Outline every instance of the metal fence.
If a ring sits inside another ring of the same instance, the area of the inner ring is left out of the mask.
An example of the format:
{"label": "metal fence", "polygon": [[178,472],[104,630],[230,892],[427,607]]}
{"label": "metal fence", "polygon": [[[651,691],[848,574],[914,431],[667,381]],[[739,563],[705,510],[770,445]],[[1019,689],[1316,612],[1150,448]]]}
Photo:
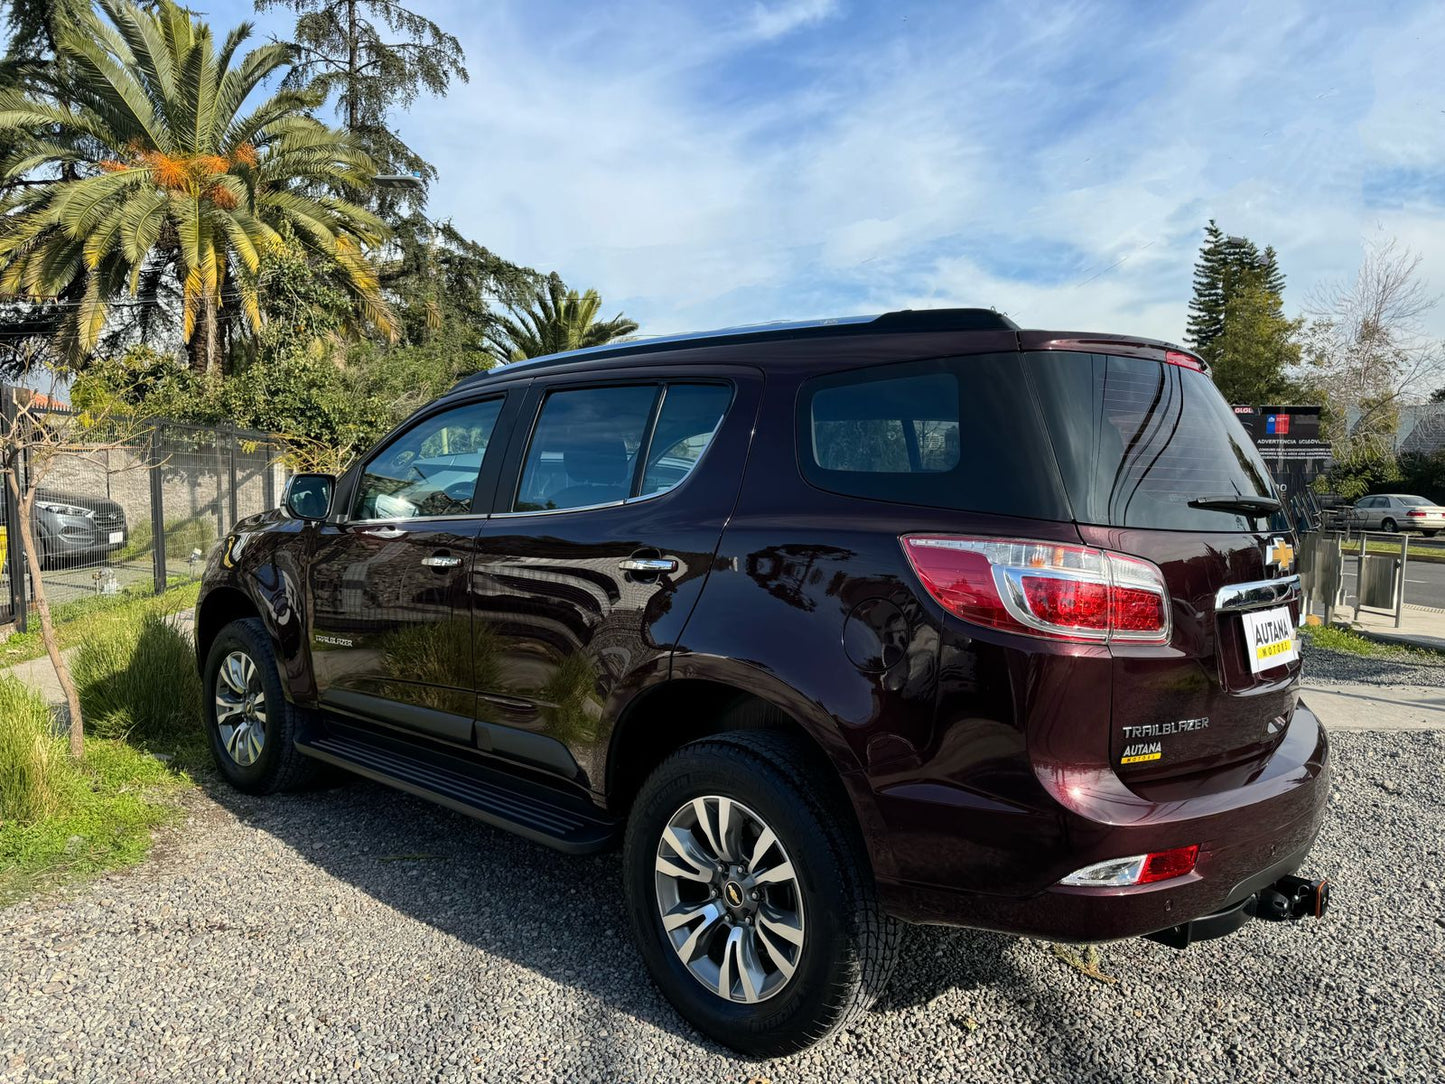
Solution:
{"label": "metal fence", "polygon": [[[47,599],[54,610],[97,596],[149,595],[198,578],[213,546],[240,519],[275,506],[285,483],[284,444],[275,435],[229,427],[208,428],[157,419],[132,441],[46,454],[44,463],[24,461],[20,466],[38,486],[31,522]],[[36,593],[21,547],[18,511],[8,492],[0,496],[0,622],[23,630]],[[0,409],[13,412],[15,389],[0,387]],[[67,415],[65,408],[46,407],[46,415]]]}

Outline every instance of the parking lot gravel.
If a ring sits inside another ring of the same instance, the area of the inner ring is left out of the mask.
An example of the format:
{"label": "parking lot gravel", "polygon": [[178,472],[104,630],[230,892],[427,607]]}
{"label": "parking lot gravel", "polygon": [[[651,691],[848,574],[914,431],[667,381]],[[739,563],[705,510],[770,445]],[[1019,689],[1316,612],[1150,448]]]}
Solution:
{"label": "parking lot gravel", "polygon": [[1306,679],[1319,682],[1394,686],[1445,687],[1445,654],[1394,647],[1382,647],[1380,655],[1364,656],[1315,648],[1306,638],[1301,649]]}
{"label": "parking lot gravel", "polygon": [[849,1033],[793,1058],[763,1063],[744,1061],[692,1033],[650,986],[625,932],[616,856],[564,857],[403,795],[360,782],[309,795],[256,800],[220,790],[195,793],[185,825],[169,832],[142,867],[0,911],[0,1081],[772,1081],[1176,1081],[1380,1080],[1441,1081],[1444,1026],[1445,733],[1339,733],[1332,811],[1309,868],[1336,880],[1336,903],[1326,919],[1286,927],[1255,922],[1233,937],[1178,952],[1139,940],[1100,947],[1097,979],[1072,967],[1043,944],[970,931],[912,929],[885,1002]]}

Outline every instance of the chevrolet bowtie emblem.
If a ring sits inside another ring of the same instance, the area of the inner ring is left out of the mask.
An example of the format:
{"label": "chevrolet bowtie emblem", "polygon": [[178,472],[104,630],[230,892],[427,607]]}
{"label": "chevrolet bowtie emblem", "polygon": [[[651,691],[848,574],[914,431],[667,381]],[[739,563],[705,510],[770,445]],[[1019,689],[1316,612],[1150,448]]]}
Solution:
{"label": "chevrolet bowtie emblem", "polygon": [[1283,538],[1272,538],[1265,547],[1266,569],[1274,571],[1282,575],[1289,573],[1292,569],[1294,561],[1295,553],[1293,546]]}

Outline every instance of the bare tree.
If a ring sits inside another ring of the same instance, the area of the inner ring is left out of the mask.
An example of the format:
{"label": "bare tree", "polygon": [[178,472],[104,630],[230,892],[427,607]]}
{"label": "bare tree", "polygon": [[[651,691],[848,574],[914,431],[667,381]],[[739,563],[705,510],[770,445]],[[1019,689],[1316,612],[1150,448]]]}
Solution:
{"label": "bare tree", "polygon": [[[33,589],[33,604],[39,620],[42,641],[64,695],[69,716],[69,753],[75,760],[84,758],[84,726],[76,686],[58,642],[43,577],[33,518],[38,492],[62,455],[110,470],[107,452],[135,444],[141,434],[127,419],[57,410],[54,382],[49,395],[22,388],[7,389],[7,407],[0,422],[0,470],[4,473],[7,495],[15,510],[21,545]],[[23,582],[13,589],[24,591]]]}
{"label": "bare tree", "polygon": [[[1379,237],[1367,243],[1364,259],[1353,281],[1332,283],[1312,293],[1306,310],[1311,319],[1304,336],[1304,378],[1334,409],[1338,424],[1353,419],[1348,431],[1337,431],[1339,442],[1351,447],[1358,442],[1389,444],[1401,404],[1426,395],[1445,373],[1445,348],[1425,333],[1425,320],[1440,301],[1420,275],[1421,256],[1392,238]],[[1368,450],[1388,453],[1388,447]]]}

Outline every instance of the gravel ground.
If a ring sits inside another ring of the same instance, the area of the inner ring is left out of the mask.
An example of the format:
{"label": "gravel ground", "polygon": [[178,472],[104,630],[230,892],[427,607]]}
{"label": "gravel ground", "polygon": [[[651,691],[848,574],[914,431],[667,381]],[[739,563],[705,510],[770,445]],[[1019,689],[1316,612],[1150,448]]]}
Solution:
{"label": "gravel ground", "polygon": [[167,834],[149,863],[63,894],[25,902],[0,913],[0,1081],[541,1081],[990,1081],[1445,1080],[1442,1067],[1445,849],[1445,733],[1339,734],[1333,812],[1310,866],[1337,879],[1336,906],[1324,921],[1288,927],[1251,924],[1233,938],[1177,952],[1139,940],[1102,947],[1100,968],[1118,981],[1107,985],[1065,965],[1044,945],[970,931],[912,930],[886,1002],[851,1032],[791,1060],[745,1062],[691,1033],[652,989],[625,934],[615,856],[564,857],[389,790],[361,782],[318,794],[257,801],[222,791],[195,794],[188,825]]}
{"label": "gravel ground", "polygon": [[1341,652],[1316,649],[1306,638],[1302,646],[1305,681],[1388,686],[1408,686],[1445,687],[1445,656],[1434,657],[1435,653],[1388,647],[1381,656],[1362,656]]}

